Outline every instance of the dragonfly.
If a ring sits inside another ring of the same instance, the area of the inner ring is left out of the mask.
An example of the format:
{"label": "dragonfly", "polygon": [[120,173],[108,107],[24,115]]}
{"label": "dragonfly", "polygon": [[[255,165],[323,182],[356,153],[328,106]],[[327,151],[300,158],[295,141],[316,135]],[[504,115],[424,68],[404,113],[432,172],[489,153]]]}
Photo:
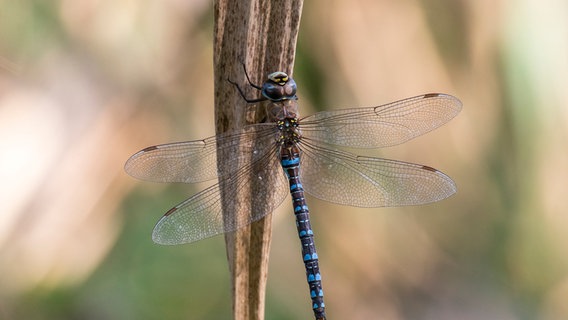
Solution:
{"label": "dragonfly", "polygon": [[[341,148],[379,148],[397,145],[426,133],[446,123],[458,114],[462,107],[460,100],[453,96],[439,93],[429,93],[378,106],[324,111],[302,118],[298,114],[297,83],[283,71],[270,73],[262,86],[252,83],[245,71],[249,85],[260,92],[260,98],[248,99],[239,85],[232,82],[247,103],[264,103],[270,121],[248,125],[238,129],[200,140],[165,144],[148,147],[132,155],[125,164],[126,172],[136,178],[149,181],[194,183],[214,179],[218,182],[173,207],[157,222],[152,235],[153,241],[159,244],[172,245],[190,243],[220,234],[235,231],[272,213],[290,193],[309,289],[312,308],[316,319],[326,319],[321,273],[305,194],[340,205],[363,207],[403,206],[425,204],[445,199],[456,192],[456,185],[446,174],[429,166],[388,159],[356,155]],[[217,168],[217,159],[226,159],[226,166]],[[243,197],[243,190],[249,190],[252,197]]]}

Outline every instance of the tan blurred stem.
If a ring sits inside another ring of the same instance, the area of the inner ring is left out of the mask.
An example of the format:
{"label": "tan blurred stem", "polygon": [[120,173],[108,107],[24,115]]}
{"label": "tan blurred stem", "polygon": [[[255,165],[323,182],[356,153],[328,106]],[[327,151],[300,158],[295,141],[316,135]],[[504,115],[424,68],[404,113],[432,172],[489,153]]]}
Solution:
{"label": "tan blurred stem", "polygon": [[[239,128],[248,123],[257,122],[265,118],[261,109],[246,108],[246,103],[227,79],[237,82],[244,88],[246,84],[242,63],[244,63],[253,82],[261,84],[268,73],[276,71],[292,72],[300,18],[303,0],[284,1],[280,0],[257,1],[215,0],[214,56],[215,104],[216,132],[220,133]],[[271,215],[247,227],[226,236],[227,253],[232,280],[232,288],[234,319],[240,320],[249,319],[264,319],[264,310],[269,251],[271,238]],[[218,165],[221,171],[231,160],[230,155],[219,150]],[[260,195],[252,193],[251,188],[241,191],[239,201],[250,201],[251,197]],[[259,98],[258,93],[248,89],[244,91],[250,94],[249,98]],[[224,212],[224,216],[238,215],[238,212]],[[224,204],[232,199],[223,199]]]}

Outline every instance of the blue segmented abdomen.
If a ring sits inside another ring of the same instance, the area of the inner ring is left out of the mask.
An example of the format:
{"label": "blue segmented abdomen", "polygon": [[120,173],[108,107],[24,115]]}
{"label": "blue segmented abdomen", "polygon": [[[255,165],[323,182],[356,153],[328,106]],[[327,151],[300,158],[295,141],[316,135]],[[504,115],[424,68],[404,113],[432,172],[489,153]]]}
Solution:
{"label": "blue segmented abdomen", "polygon": [[282,158],[281,163],[289,182],[298,234],[302,245],[302,257],[304,262],[310,293],[310,297],[312,301],[312,308],[317,319],[325,319],[325,304],[323,299],[322,278],[319,269],[319,261],[314,241],[314,237],[309,218],[309,210],[304,195],[304,190],[299,176],[300,160],[298,153],[288,150],[288,152],[282,152],[289,158]]}

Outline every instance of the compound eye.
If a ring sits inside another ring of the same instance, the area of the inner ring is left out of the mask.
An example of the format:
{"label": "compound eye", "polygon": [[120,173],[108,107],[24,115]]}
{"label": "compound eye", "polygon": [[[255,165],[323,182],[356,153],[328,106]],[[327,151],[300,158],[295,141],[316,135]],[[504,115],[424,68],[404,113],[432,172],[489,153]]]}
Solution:
{"label": "compound eye", "polygon": [[284,94],[290,99],[295,98],[297,87],[295,81],[291,78],[289,78],[289,79],[287,82],[284,86]]}
{"label": "compound eye", "polygon": [[276,85],[272,83],[265,83],[263,86],[262,91],[263,97],[264,95],[267,99],[275,101],[282,100],[284,97],[283,87],[279,85]]}

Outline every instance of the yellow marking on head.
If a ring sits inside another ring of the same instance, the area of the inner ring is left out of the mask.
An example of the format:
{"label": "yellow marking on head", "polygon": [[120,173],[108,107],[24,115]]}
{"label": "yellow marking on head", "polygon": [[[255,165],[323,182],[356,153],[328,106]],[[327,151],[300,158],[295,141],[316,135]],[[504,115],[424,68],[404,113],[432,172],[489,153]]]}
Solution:
{"label": "yellow marking on head", "polygon": [[268,79],[280,85],[282,85],[286,84],[287,81],[288,83],[289,78],[287,74],[283,72],[279,71],[278,72],[270,73],[272,74],[268,75]]}

